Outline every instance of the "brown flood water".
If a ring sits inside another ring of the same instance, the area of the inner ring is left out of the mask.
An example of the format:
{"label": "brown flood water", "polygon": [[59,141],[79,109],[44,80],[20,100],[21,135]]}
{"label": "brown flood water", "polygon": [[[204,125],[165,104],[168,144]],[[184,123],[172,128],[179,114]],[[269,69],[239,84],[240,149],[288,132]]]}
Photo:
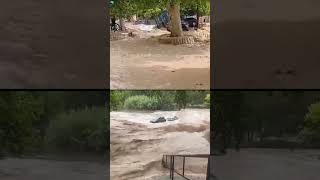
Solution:
{"label": "brown flood water", "polygon": [[104,38],[105,31],[103,10],[104,2],[99,4],[82,0],[75,3],[73,1],[53,0],[40,1],[36,0],[21,1],[17,0],[5,0],[0,2],[0,83],[0,88],[98,88],[107,87],[108,82],[106,82],[107,64],[105,50],[106,45]]}
{"label": "brown flood water", "polygon": [[[164,179],[169,173],[168,169],[163,168],[161,162],[163,154],[209,154],[210,150],[210,146],[208,141],[208,137],[210,117],[210,111],[207,109],[188,109],[180,111],[167,111],[145,112],[111,112],[110,118],[111,134],[111,164],[110,169],[111,179],[124,180],[128,179],[139,180],[145,179],[146,180]],[[207,159],[202,159],[186,158],[186,175],[202,176],[206,174]],[[177,116],[179,119],[175,121],[169,121],[162,123],[158,123],[154,124],[149,122],[159,116],[170,117]],[[176,158],[176,167],[182,173],[182,159]]]}
{"label": "brown flood water", "polygon": [[150,38],[145,38],[115,41],[110,41],[110,64],[111,68],[110,83],[111,89],[210,89],[210,47],[209,43],[199,46],[193,46],[160,44],[156,38],[152,38],[150,34]]}
{"label": "brown flood water", "polygon": [[282,88],[319,88],[318,78],[320,75],[320,53],[319,49],[320,35],[320,1],[314,0],[307,0],[303,1],[299,0],[253,0],[245,0],[229,1],[217,0],[215,6],[215,14],[216,24],[214,25],[215,31],[215,39],[214,68],[213,79],[215,88]]}
{"label": "brown flood water", "polygon": [[215,68],[213,74],[216,88],[319,88],[318,78],[320,75],[319,66],[320,68],[320,55],[318,42],[320,42],[320,21],[305,21],[297,22],[275,21],[266,22],[262,21],[230,21],[217,24],[217,36],[215,39],[216,49],[215,58],[216,60],[214,64]]}

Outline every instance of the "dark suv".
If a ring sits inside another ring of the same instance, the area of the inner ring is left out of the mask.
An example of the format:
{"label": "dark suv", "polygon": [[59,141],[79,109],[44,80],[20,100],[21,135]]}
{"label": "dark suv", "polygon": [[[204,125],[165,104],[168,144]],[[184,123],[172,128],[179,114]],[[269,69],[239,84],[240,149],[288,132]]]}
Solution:
{"label": "dark suv", "polygon": [[181,20],[186,23],[188,26],[189,27],[197,27],[197,23],[198,25],[197,20],[198,19],[191,17],[187,17],[189,18],[185,18]]}

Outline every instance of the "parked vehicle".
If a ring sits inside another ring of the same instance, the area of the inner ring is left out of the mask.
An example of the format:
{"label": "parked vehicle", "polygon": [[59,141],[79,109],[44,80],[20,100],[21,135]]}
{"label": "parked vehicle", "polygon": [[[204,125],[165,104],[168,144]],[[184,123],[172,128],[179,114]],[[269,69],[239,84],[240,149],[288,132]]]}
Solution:
{"label": "parked vehicle", "polygon": [[[164,11],[161,15],[155,18],[156,23],[158,28],[165,27],[170,33],[170,29],[169,22],[170,20],[169,15],[167,11]],[[193,17],[187,17],[185,18],[181,17],[181,22],[182,30],[185,31],[189,31],[190,27],[191,28],[197,27],[197,19]]]}
{"label": "parked vehicle", "polygon": [[198,21],[197,23],[197,19],[192,17],[187,17],[189,18],[184,18],[183,20],[187,25],[188,23],[188,27],[197,27]]}

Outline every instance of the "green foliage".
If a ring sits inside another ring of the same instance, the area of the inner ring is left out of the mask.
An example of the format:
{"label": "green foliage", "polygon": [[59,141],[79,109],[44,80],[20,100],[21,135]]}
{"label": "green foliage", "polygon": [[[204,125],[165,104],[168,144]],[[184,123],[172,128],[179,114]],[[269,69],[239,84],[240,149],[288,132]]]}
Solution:
{"label": "green foliage", "polygon": [[138,95],[136,96],[132,96],[126,99],[124,103],[124,108],[128,109],[139,110],[155,110],[159,109],[159,102],[158,98],[154,97],[151,97],[142,95]]}
{"label": "green foliage", "polygon": [[175,95],[175,101],[177,105],[177,107],[179,110],[183,108],[183,109],[186,108],[187,104],[187,95],[186,91],[177,91]]}
{"label": "green foliage", "polygon": [[176,103],[175,100],[175,95],[176,91],[157,91],[155,92],[157,96],[157,97],[159,100],[159,110],[175,110],[176,108],[177,101]]}
{"label": "green foliage", "polygon": [[170,91],[150,90],[148,91],[111,91],[111,96],[110,105],[112,110],[132,109],[133,110],[173,110],[185,108],[191,106],[196,107],[194,106],[205,107],[204,100],[206,96],[211,91]]}
{"label": "green foliage", "polygon": [[50,124],[47,130],[46,143],[49,148],[53,148],[57,150],[84,151],[104,151],[108,145],[107,140],[107,134],[109,133],[107,130],[107,119],[106,111],[105,107],[92,107],[90,108],[84,108],[76,110],[72,110],[69,112],[63,112],[59,114],[53,119],[50,122]]}
{"label": "green foliage", "polygon": [[300,133],[299,136],[301,140],[305,143],[312,143],[310,144],[318,143],[316,144],[320,145],[320,103],[318,103],[310,105],[309,110],[305,117],[303,128]]}
{"label": "green foliage", "polygon": [[181,14],[184,15],[197,15],[195,14],[199,13],[199,16],[203,16],[208,15],[206,16],[210,15],[210,1],[202,0],[195,0],[193,1],[183,1],[181,5]]}
{"label": "green foliage", "polygon": [[[213,94],[213,115],[214,117],[211,121],[212,143],[219,136],[225,137],[223,141],[227,144],[234,140],[239,141],[244,140],[249,144],[254,144],[258,141],[260,145],[268,141],[268,138],[281,139],[289,144],[293,142],[296,143],[297,136],[304,142],[303,147],[315,147],[319,141],[319,125],[316,117],[319,116],[319,105],[312,105],[309,109],[309,113],[307,113],[309,104],[319,101],[320,92],[270,91],[215,91]],[[303,129],[299,128],[301,125]]]}
{"label": "green foliage", "polygon": [[194,104],[199,105],[204,103],[204,99],[209,92],[210,94],[210,91],[187,91],[187,96],[188,96],[187,100],[189,104]]}
{"label": "green foliage", "polygon": [[141,10],[137,13],[139,17],[140,16],[147,18],[153,18],[160,15],[163,11],[163,9],[159,7],[155,7],[154,8],[146,9],[145,10],[143,9]]}
{"label": "green foliage", "polygon": [[136,14],[143,17],[147,17],[151,18],[160,14],[163,10],[167,8],[168,3],[172,3],[174,4],[181,3],[181,6],[182,14],[187,14],[185,13],[192,14],[196,14],[196,11],[199,10],[200,15],[209,15],[210,13],[210,1],[208,0],[183,0],[185,1],[179,0],[115,0],[113,4],[111,6],[110,4],[111,15],[114,15],[118,17],[129,17]]}
{"label": "green foliage", "polygon": [[210,108],[210,94],[207,94],[204,100],[204,103],[207,108]]}
{"label": "green foliage", "polygon": [[121,109],[124,105],[124,102],[127,95],[125,91],[111,91],[110,96],[110,105],[111,111],[117,110]]}
{"label": "green foliage", "polygon": [[[48,126],[51,125],[51,121],[56,115],[73,110],[82,109],[87,106],[89,107],[98,106],[104,106],[106,102],[106,98],[105,92],[96,92],[92,91],[88,92],[82,91],[50,91],[46,92],[42,91],[34,91],[30,92],[26,91],[8,91],[4,92],[0,92],[0,111],[1,115],[0,122],[0,153],[9,154],[21,154],[37,152],[44,150],[43,148]],[[90,142],[98,143],[102,143],[106,144],[106,140],[100,136],[102,129],[106,130],[108,123],[104,120],[90,137],[91,138]],[[51,129],[50,133],[54,133]],[[60,133],[58,130],[56,133]],[[70,125],[66,123],[65,125]]]}
{"label": "green foliage", "polygon": [[135,14],[138,10],[138,4],[133,0],[116,0],[110,7],[110,14],[119,18],[129,17]]}
{"label": "green foliage", "polygon": [[4,151],[9,153],[20,154],[28,150],[32,150],[32,146],[37,146],[38,144],[39,131],[34,125],[40,121],[41,114],[43,113],[42,103],[40,99],[32,93],[28,92],[0,92],[0,110],[1,116],[0,123],[0,151]]}

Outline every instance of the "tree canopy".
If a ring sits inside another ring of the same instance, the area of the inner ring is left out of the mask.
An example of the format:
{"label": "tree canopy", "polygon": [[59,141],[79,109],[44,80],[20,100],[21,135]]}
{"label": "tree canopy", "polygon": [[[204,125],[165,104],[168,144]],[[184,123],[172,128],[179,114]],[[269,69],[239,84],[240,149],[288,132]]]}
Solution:
{"label": "tree canopy", "polygon": [[[318,129],[319,125],[317,119],[319,108],[319,102],[320,92],[282,91],[214,91],[213,96],[213,118],[211,121],[212,142],[224,142],[225,146],[234,144],[236,142],[241,142],[247,145],[257,145],[261,146],[270,141],[269,139],[278,139],[277,146],[286,146],[293,142],[302,146],[308,145],[308,141],[310,146],[316,146],[315,142],[319,140],[320,129]],[[217,137],[224,138],[218,141]],[[308,106],[311,104],[308,113]],[[287,141],[288,144],[281,141]],[[301,143],[298,139],[302,140]],[[262,142],[259,144],[256,142]]]}
{"label": "tree canopy", "polygon": [[[108,144],[105,139],[107,135],[107,110],[105,106],[107,101],[107,96],[105,92],[83,91],[16,91],[2,91],[0,94],[0,111],[1,115],[0,122],[0,156],[2,153],[15,154],[21,154],[35,152],[44,150],[46,145],[54,145],[59,140],[53,138],[54,141],[47,142],[48,138],[52,140],[52,135],[59,134],[60,139],[71,139],[73,135],[82,134],[81,136],[74,136],[81,141],[86,141],[87,138],[95,138],[90,141],[97,140],[95,145],[100,146],[102,143],[104,148]],[[65,144],[64,148],[71,147]],[[91,117],[97,117],[93,121]],[[61,129],[65,129],[65,133],[62,132]],[[77,125],[78,129],[74,129]],[[79,149],[73,149],[76,151]],[[89,131],[90,133],[86,135]],[[104,137],[102,141],[102,136]]]}
{"label": "tree canopy", "polygon": [[194,15],[198,12],[196,11],[199,10],[201,16],[202,15],[209,15],[210,13],[210,1],[208,0],[183,0],[185,1],[179,0],[114,0],[114,3],[110,6],[111,11],[111,15],[114,15],[118,17],[127,17],[125,18],[135,15],[151,18],[155,16],[160,15],[161,12],[167,9],[168,3],[177,3],[181,4],[181,10],[183,15],[191,14]]}
{"label": "tree canopy", "polygon": [[209,91],[166,91],[155,90],[151,91],[111,91],[110,98],[110,104],[111,110],[178,110],[183,109],[188,107],[201,106],[204,108],[209,106],[208,97]]}

